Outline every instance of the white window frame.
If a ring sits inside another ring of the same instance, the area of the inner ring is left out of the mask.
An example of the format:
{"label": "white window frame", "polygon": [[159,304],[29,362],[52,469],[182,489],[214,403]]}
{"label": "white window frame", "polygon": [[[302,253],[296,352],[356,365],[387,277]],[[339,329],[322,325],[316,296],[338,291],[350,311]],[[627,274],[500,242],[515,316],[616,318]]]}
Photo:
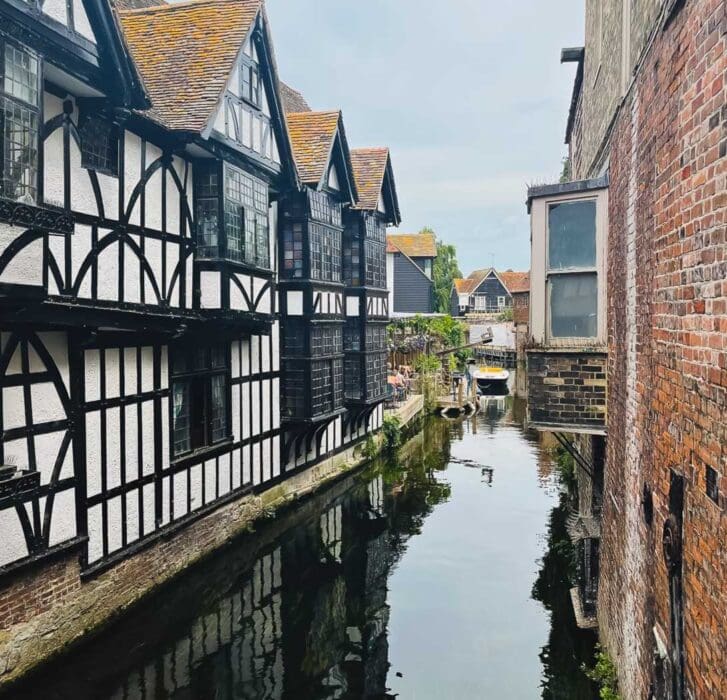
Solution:
{"label": "white window frame", "polygon": [[498,296],[497,299],[498,310],[504,310],[506,307],[506,297],[504,296]]}
{"label": "white window frame", "polygon": [[[605,346],[607,339],[607,279],[606,275],[607,255],[608,213],[608,188],[585,191],[545,196],[540,198],[533,198],[531,205],[531,238],[532,242],[531,259],[530,326],[532,339],[538,345],[545,347],[582,347]],[[573,268],[561,271],[549,270],[548,252],[549,244],[548,216],[551,205],[567,202],[584,201],[596,201],[596,266],[587,268]],[[597,280],[597,332],[595,337],[553,337],[550,330],[550,279],[557,275],[584,273],[595,272]]]}

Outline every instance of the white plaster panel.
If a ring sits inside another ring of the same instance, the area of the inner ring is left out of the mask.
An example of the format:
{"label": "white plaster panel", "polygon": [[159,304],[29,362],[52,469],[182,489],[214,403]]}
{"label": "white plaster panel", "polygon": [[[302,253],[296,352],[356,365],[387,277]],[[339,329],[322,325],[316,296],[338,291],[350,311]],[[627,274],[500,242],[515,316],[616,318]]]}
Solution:
{"label": "white plaster panel", "polygon": [[221,497],[227,494],[231,491],[230,466],[230,453],[219,456],[219,496]]}
{"label": "white plaster panel", "polygon": [[97,288],[98,298],[103,300],[114,301],[118,300],[119,248],[120,243],[117,241],[112,243],[102,250],[97,259],[98,276],[97,277]]}
{"label": "white plaster panel", "polygon": [[126,478],[127,482],[134,481],[139,477],[138,452],[138,422],[137,405],[128,405],[124,407],[125,443],[125,452],[124,456],[125,462]]}
{"label": "white plaster panel", "polygon": [[[0,282],[11,284],[19,284],[39,286],[43,285],[42,273],[43,251],[43,239],[36,239],[25,246],[13,256],[0,276]],[[4,252],[6,248],[26,231],[22,228],[0,223],[0,253]]]}
{"label": "white plaster panel", "polygon": [[106,398],[116,398],[120,396],[121,389],[120,386],[120,350],[117,348],[109,348],[105,350],[105,381],[106,379],[105,392]]}
{"label": "white plaster panel", "polygon": [[253,400],[251,408],[252,410],[252,423],[254,433],[260,432],[261,420],[261,407],[259,399],[260,384],[259,380],[251,382]]}
{"label": "white plaster panel", "polygon": [[52,547],[75,537],[76,533],[75,495],[73,489],[69,489],[56,494],[54,499],[50,524],[49,545]]}
{"label": "white plaster panel", "polygon": [[118,496],[109,500],[107,509],[108,527],[108,541],[109,553],[117,551],[122,548],[122,534],[124,525],[122,518],[122,497]]}
{"label": "white plaster panel", "polygon": [[144,346],[141,350],[141,388],[144,393],[152,391],[154,387],[153,383],[154,357],[153,348],[150,346]]}
{"label": "white plaster panel", "polygon": [[[163,230],[162,213],[161,200],[162,202],[162,180],[164,172],[164,168],[158,168],[146,183],[145,196],[145,217],[144,222],[145,228],[158,230],[159,231]],[[147,143],[147,168],[155,159],[155,154],[162,152],[151,144]]]}
{"label": "white plaster panel", "polygon": [[64,407],[52,382],[43,382],[45,383],[33,384],[31,388],[32,415],[34,424],[43,423],[53,421],[63,420],[67,417]]}
{"label": "white plaster panel", "polygon": [[359,297],[355,296],[346,296],[346,315],[349,317],[359,317]]}
{"label": "white plaster panel", "polygon": [[48,352],[51,356],[56,366],[67,392],[70,392],[69,368],[67,336],[65,332],[44,332],[37,335]]}
{"label": "white plaster panel", "polygon": [[261,428],[262,432],[268,432],[271,428],[271,380],[262,380],[262,419]]}
{"label": "white plaster panel", "polygon": [[123,349],[124,357],[124,393],[126,396],[135,395],[137,392],[137,349],[134,347],[128,347]]}
{"label": "white plaster panel", "polygon": [[20,468],[25,469],[29,468],[28,446],[25,438],[4,442],[5,459],[6,463],[11,464]]}
{"label": "white plaster panel", "polygon": [[[63,438],[66,431],[58,431],[34,436],[34,440],[37,468],[40,473],[40,480],[43,485],[48,484],[51,479],[56,461],[58,457]],[[68,465],[72,460],[69,459],[72,447],[69,444],[69,448],[65,456],[62,472],[67,472],[60,475],[60,479],[66,476],[72,476],[72,464]],[[67,471],[70,465],[70,475]]]}
{"label": "white plaster panel", "polygon": [[270,343],[271,341],[270,336],[260,336],[261,350],[261,372],[268,372],[271,370],[270,351]]}
{"label": "white plaster panel", "polygon": [[[123,272],[124,280],[123,301],[130,303],[141,303],[142,278],[143,274],[141,269],[140,260],[130,246],[126,245],[124,252],[124,268]],[[138,246],[140,243],[140,236],[131,233],[130,237]]]}
{"label": "white plaster panel", "polygon": [[255,486],[261,483],[261,461],[260,448],[259,444],[254,444],[252,447],[252,482]]}
{"label": "white plaster panel", "polygon": [[260,348],[260,336],[254,335],[250,337],[251,355],[251,366],[253,374],[258,374],[260,371],[260,357],[261,353]]}
{"label": "white plaster panel", "polygon": [[86,470],[87,492],[90,497],[101,492],[102,479],[101,478],[101,442],[100,411],[93,411],[86,414]]}
{"label": "white plaster panel", "polygon": [[205,464],[204,476],[205,486],[205,504],[208,504],[214,501],[216,497],[215,493],[216,477],[216,465],[214,460],[208,460]]}
{"label": "white plaster panel", "polygon": [[[84,261],[91,252],[92,240],[92,234],[91,227],[81,224],[75,224],[74,233],[71,237],[71,253],[72,257],[71,262],[73,281],[76,281],[82,265]],[[90,267],[86,273],[86,279],[88,292],[83,294],[86,298],[90,296],[90,289],[91,271]]]}
{"label": "white plaster panel", "polygon": [[154,448],[155,450],[153,417],[154,411],[152,401],[146,401],[142,403],[142,466],[144,476],[154,472]]}
{"label": "white plaster panel", "polygon": [[171,514],[173,493],[172,490],[172,477],[169,476],[162,479],[162,505],[161,522],[162,526],[171,522],[172,515]]}
{"label": "white plaster panel", "polygon": [[191,504],[191,510],[193,511],[198,509],[203,505],[202,492],[202,466],[198,464],[192,467],[190,471],[190,482]]}
{"label": "white plaster panel", "polygon": [[[49,250],[57,265],[62,277],[64,276],[65,262],[65,238],[57,235],[48,235],[48,242]],[[61,294],[61,290],[58,285],[53,274],[48,274],[48,294]]]}
{"label": "white plaster panel", "polygon": [[119,220],[119,179],[103,173],[97,172],[97,177],[103,205],[106,218],[112,220]]}
{"label": "white plaster panel", "polygon": [[127,530],[126,532],[128,545],[140,539],[140,527],[138,490],[134,490],[125,494],[126,506],[126,524]]}
{"label": "white plaster panel", "polygon": [[8,430],[25,426],[25,406],[23,388],[19,386],[2,388],[2,395],[3,403],[2,408],[3,426],[3,430]]}
{"label": "white plaster panel", "polygon": [[121,484],[121,462],[120,427],[121,415],[119,406],[106,409],[106,444],[107,488],[113,488]]}
{"label": "white plaster panel", "polygon": [[232,454],[232,483],[231,485],[233,490],[240,488],[242,484],[241,462],[240,449],[235,449]]}
{"label": "white plaster panel", "polygon": [[[239,311],[246,311],[250,310],[247,302],[243,294],[234,282],[231,279],[229,283],[230,287],[230,308]],[[236,274],[235,276],[237,280],[244,284],[243,280],[247,277],[242,275]]]}
{"label": "white plaster panel", "polygon": [[220,273],[212,271],[202,271],[200,275],[201,307],[208,309],[219,309],[221,306],[221,286]]}
{"label": "white plaster panel", "polygon": [[242,376],[249,376],[250,372],[250,343],[249,338],[241,340],[241,358]]}
{"label": "white plaster panel", "polygon": [[242,416],[243,414],[242,433],[241,438],[245,439],[250,437],[250,426],[248,418],[250,414],[250,394],[248,386],[244,384],[242,392]]}
{"label": "white plaster panel", "polygon": [[28,346],[28,352],[29,366],[30,372],[42,372],[46,371],[46,366],[41,360],[36,351],[32,346]]}
{"label": "white plaster panel", "polygon": [[0,566],[12,563],[28,556],[29,554],[25,540],[20,520],[14,508],[9,509],[0,510],[0,529],[3,539],[0,549]]}
{"label": "white plaster panel", "polygon": [[169,453],[170,449],[170,437],[169,423],[170,415],[168,410],[164,410],[164,406],[161,411],[161,433],[162,453],[161,457],[162,461],[162,466],[165,468],[169,466],[170,462],[170,457]]}
{"label": "white plaster panel", "polygon": [[63,128],[56,128],[43,144],[44,186],[43,198],[45,203],[61,206],[64,204],[64,163]]}
{"label": "white plaster panel", "polygon": [[263,481],[270,481],[272,474],[272,469],[270,449],[270,445],[269,440],[264,440],[262,446],[262,477]]}
{"label": "white plaster panel", "polygon": [[80,34],[91,42],[96,43],[95,36],[88,19],[82,0],[72,0],[73,4],[74,29]]}
{"label": "white plaster panel", "polygon": [[273,420],[271,428],[275,430],[280,427],[280,380],[276,378],[272,380],[272,412]]}
{"label": "white plaster panel", "polygon": [[231,376],[233,379],[240,377],[240,341],[233,341],[230,346],[231,350]]}
{"label": "white plaster panel", "polygon": [[[180,246],[172,243],[166,242],[166,248],[167,266],[166,289],[162,291],[165,297],[169,297],[169,302],[172,307],[180,308],[179,292],[170,294],[172,291],[170,286],[173,274],[179,264],[180,256]],[[175,284],[176,288],[179,283],[178,278]],[[159,282],[161,285],[161,277],[159,277]]]}
{"label": "white plaster panel", "polygon": [[185,262],[185,266],[187,279],[185,292],[186,294],[186,308],[192,308],[193,304],[193,263],[192,256],[188,256]]}
{"label": "white plaster panel", "polygon": [[272,474],[273,478],[278,477],[281,472],[281,470],[280,437],[277,435],[272,438]]}
{"label": "white plaster panel", "polygon": [[93,562],[102,558],[103,554],[103,531],[102,508],[101,504],[88,509],[88,534],[89,536],[88,549],[89,562]]}
{"label": "white plaster panel", "polygon": [[274,372],[278,372],[280,368],[280,327],[277,321],[273,325],[271,331],[272,353],[272,366],[271,370]]}
{"label": "white plaster panel", "polygon": [[70,147],[69,145],[70,161],[71,198],[70,201],[71,207],[74,211],[87,214],[93,216],[99,215],[96,199],[91,182],[88,170],[82,167],[81,162],[81,153],[79,147],[74,139],[70,137]]}
{"label": "white plaster panel", "polygon": [[143,510],[144,516],[143,521],[143,534],[146,535],[154,531],[156,527],[155,520],[155,489],[154,484],[146,484],[142,490]]}
{"label": "white plaster panel", "polygon": [[[145,248],[144,252],[155,279],[160,294],[163,294],[162,283],[162,241],[148,237],[145,240]],[[146,303],[157,303],[156,293],[150,280],[149,281],[148,272],[145,276],[145,295]]]}
{"label": "white plaster panel", "polygon": [[[141,161],[142,143],[140,138],[135,134],[129,131],[124,131],[124,203],[125,209],[128,209],[131,195],[140,178],[141,172]],[[138,199],[129,219],[129,223],[139,225],[140,221],[140,207]]]}
{"label": "white plaster panel", "polygon": [[168,345],[162,345],[160,349],[160,388],[165,391],[169,386],[169,374],[168,351]]}
{"label": "white plaster panel", "polygon": [[303,291],[287,291],[287,311],[288,315],[294,316],[303,315]]}
{"label": "white plaster panel", "polygon": [[90,349],[85,351],[84,356],[85,397],[86,402],[96,401],[100,399],[100,351],[97,349]]}
{"label": "white plaster panel", "polygon": [[247,484],[251,483],[252,477],[252,471],[251,450],[247,447],[242,448],[242,465],[243,483]]}
{"label": "white plaster panel", "polygon": [[167,200],[166,213],[166,231],[175,234],[180,234],[180,201],[181,203],[180,193],[176,183],[170,172],[165,171]]}
{"label": "white plaster panel", "polygon": [[187,504],[188,493],[187,486],[187,476],[186,472],[179,472],[173,476],[174,512],[174,520],[179,519],[188,513]]}

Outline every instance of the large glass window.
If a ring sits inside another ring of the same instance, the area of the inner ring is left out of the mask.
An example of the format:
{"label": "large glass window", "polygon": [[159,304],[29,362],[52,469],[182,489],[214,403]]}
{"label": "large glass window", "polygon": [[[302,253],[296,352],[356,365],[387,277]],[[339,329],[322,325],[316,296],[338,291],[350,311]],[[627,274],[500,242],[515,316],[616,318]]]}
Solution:
{"label": "large glass window", "polygon": [[[202,257],[215,257],[223,255],[228,259],[264,268],[270,268],[269,245],[268,192],[266,183],[234,167],[225,163],[223,196],[224,212],[223,228],[221,229],[219,219],[219,165],[197,165],[196,182],[196,199],[198,255]],[[224,241],[220,238],[224,233]]]}
{"label": "large glass window", "polygon": [[38,181],[39,105],[40,99],[39,60],[34,54],[11,43],[0,42],[0,78],[0,136],[0,195],[13,200],[32,204],[36,202]]}
{"label": "large glass window", "polygon": [[367,238],[364,243],[366,267],[366,285],[377,288],[386,289],[386,252],[385,245],[376,241]]}
{"label": "large glass window", "polygon": [[82,167],[113,176],[118,175],[118,131],[115,125],[102,117],[94,116],[87,116],[83,121],[80,127],[81,151],[81,161]]}
{"label": "large glass window", "polygon": [[552,338],[595,338],[598,334],[598,286],[596,242],[596,201],[592,199],[554,203],[548,206],[548,270],[549,331]]}
{"label": "large glass window", "polygon": [[303,278],[304,254],[304,224],[287,222],[284,227],[283,232],[283,275],[288,278]]}
{"label": "large glass window", "polygon": [[228,437],[228,389],[230,378],[228,345],[224,344],[205,346],[188,343],[183,347],[172,351],[172,448],[174,456],[180,456],[198,449],[215,445]]}
{"label": "large glass window", "polygon": [[361,241],[358,229],[358,221],[354,224],[347,227],[343,235],[343,279],[347,286],[356,287],[361,286],[363,283],[361,272]]}

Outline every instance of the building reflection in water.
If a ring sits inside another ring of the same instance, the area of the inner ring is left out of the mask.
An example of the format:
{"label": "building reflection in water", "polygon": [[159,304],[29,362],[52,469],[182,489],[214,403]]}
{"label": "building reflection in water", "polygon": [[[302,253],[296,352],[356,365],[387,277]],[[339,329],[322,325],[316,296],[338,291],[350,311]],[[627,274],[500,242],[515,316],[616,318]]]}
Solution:
{"label": "building reflection in water", "polygon": [[[434,508],[450,499],[451,489],[446,479],[452,437],[473,427],[433,419],[393,462],[382,463],[338,482],[324,493],[316,495],[199,566],[118,623],[115,627],[41,671],[42,675],[12,696],[53,700],[105,698],[128,700],[232,698],[244,700],[318,700],[340,698],[388,698],[389,644],[387,636],[390,616],[387,583],[393,569]],[[541,658],[546,674],[543,697],[586,697],[548,693],[558,681],[563,637],[555,628],[563,624],[557,615],[569,615],[563,601],[548,553],[533,594],[553,613],[553,632]],[[511,397],[496,409],[500,421],[505,412],[517,412]],[[491,418],[489,413],[477,419],[481,431]]]}

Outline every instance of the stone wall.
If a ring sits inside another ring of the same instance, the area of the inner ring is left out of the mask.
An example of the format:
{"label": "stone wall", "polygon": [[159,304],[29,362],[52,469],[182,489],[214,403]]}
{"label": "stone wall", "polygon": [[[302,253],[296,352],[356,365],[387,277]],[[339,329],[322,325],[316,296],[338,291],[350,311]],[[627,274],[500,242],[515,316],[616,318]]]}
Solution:
{"label": "stone wall", "polygon": [[576,428],[589,428],[596,431],[605,429],[606,411],[606,353],[571,350],[543,350],[529,348],[527,354],[528,400],[528,424],[566,431]]}
{"label": "stone wall", "polygon": [[[77,554],[67,554],[41,566],[0,582],[0,688],[87,636],[107,625],[161,586],[247,530],[260,518],[322,487],[365,462],[359,444],[330,457],[257,495],[249,495],[223,506],[174,533],[158,539],[104,573],[83,581]],[[423,408],[423,397],[414,395],[398,411],[403,426],[414,420]],[[380,432],[375,438],[379,442],[383,439]]]}
{"label": "stone wall", "polygon": [[[667,646],[672,648],[669,579],[662,548],[662,530],[668,515],[671,472],[685,477],[683,520],[683,601],[686,698],[727,698],[727,423],[727,91],[727,4],[721,0],[692,0],[678,5],[667,26],[658,32],[616,121],[610,149],[609,274],[608,447],[602,534],[599,620],[602,639],[617,663],[623,697],[644,698],[654,680],[655,627]],[[706,493],[707,468],[716,470],[720,494],[715,502]],[[642,502],[645,485],[653,494],[653,522],[648,524]]]}

